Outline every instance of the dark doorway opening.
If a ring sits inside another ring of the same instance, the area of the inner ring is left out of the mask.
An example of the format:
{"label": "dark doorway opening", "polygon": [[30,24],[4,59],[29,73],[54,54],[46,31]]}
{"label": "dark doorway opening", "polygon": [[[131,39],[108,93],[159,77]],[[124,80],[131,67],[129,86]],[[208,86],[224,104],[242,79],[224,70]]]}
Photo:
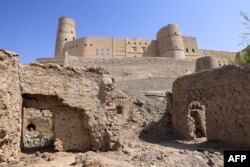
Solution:
{"label": "dark doorway opening", "polygon": [[116,108],[117,114],[123,114],[123,107],[119,105],[117,105]]}
{"label": "dark doorway opening", "polygon": [[198,138],[207,137],[206,128],[206,122],[205,107],[200,102],[195,100],[190,103],[188,107],[189,117],[190,125],[190,129],[192,133],[191,133],[193,136],[193,138]]}
{"label": "dark doorway opening", "polygon": [[50,151],[54,150],[54,142],[53,119],[53,113],[50,109],[53,104],[53,99],[56,99],[53,97],[47,97],[40,95],[35,95],[26,94],[22,95],[23,99],[22,114],[22,125],[21,144],[21,148],[22,152],[27,152],[27,153],[39,151]]}

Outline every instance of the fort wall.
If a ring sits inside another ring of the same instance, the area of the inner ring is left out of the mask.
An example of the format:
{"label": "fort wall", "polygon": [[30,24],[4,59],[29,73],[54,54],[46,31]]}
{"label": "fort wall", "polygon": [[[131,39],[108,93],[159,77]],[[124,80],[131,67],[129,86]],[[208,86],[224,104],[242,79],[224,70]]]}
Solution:
{"label": "fort wall", "polygon": [[188,56],[200,56],[199,52],[198,51],[198,46],[197,41],[195,37],[187,36],[183,36],[182,39],[184,47],[185,55]]}
{"label": "fort wall", "polygon": [[172,76],[178,76],[194,72],[195,64],[195,59],[174,59],[154,57],[134,58],[114,58],[110,59],[108,58],[82,58],[74,56],[67,56],[65,60],[64,66],[80,67],[89,66],[99,66],[104,68],[109,71],[112,75],[117,81],[126,80],[132,80],[139,79],[152,78]]}
{"label": "fort wall", "polygon": [[156,56],[157,52],[156,47],[156,41],[146,40],[148,39],[132,38],[111,38],[89,37],[85,37],[87,38],[82,38],[72,41],[66,43],[65,45],[65,49],[66,55],[73,55],[81,57],[129,57]]}
{"label": "fort wall", "polygon": [[195,71],[198,72],[206,70],[209,70],[220,67],[227,65],[229,65],[235,58],[235,56],[228,56],[228,55],[226,56],[222,54],[222,55],[211,56],[207,56],[199,58],[196,60],[196,64]]}

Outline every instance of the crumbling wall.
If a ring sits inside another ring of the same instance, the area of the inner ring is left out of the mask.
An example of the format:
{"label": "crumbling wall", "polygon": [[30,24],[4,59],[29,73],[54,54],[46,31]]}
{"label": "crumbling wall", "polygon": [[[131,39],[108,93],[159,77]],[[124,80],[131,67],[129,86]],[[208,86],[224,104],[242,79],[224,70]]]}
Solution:
{"label": "crumbling wall", "polygon": [[135,109],[134,100],[134,98],[130,97],[126,94],[120,90],[116,90],[115,93],[115,101],[114,99],[115,106],[115,110],[112,115],[113,115],[113,121],[116,120],[116,123],[120,125],[127,123],[130,119],[131,121],[132,113]]}
{"label": "crumbling wall", "polygon": [[[89,145],[86,147],[81,144],[84,147],[78,147],[79,150],[86,150],[87,148],[95,150],[100,149],[107,149],[108,142],[107,137],[108,136],[106,123],[107,123],[105,112],[106,102],[108,106],[112,106],[108,91],[113,91],[112,85],[109,85],[110,90],[105,90],[105,80],[109,77],[104,74],[101,69],[75,69],[71,68],[65,69],[57,65],[45,65],[34,64],[30,65],[21,65],[19,70],[22,93],[32,95],[46,95],[55,96],[62,101],[62,106],[68,106],[68,109],[64,108],[56,108],[55,117],[61,117],[61,122],[54,122],[55,124],[64,125],[63,117],[72,119],[76,118],[83,117],[81,123],[84,124],[84,129],[87,129],[89,139],[83,138]],[[55,125],[55,148],[61,151],[63,150],[67,151],[76,148],[73,143],[69,146],[72,141],[68,139],[69,135],[66,134],[57,136],[61,133],[69,133],[69,129],[66,127],[61,127],[60,133],[57,133]],[[83,116],[78,115],[72,114],[75,112],[83,113]],[[66,113],[71,111],[72,115],[72,118]],[[68,141],[68,144],[64,143]]]}
{"label": "crumbling wall", "polygon": [[239,148],[239,147],[250,148],[250,130],[249,132],[250,124],[249,125],[250,117],[250,106],[245,104],[250,100],[249,92],[250,88],[249,82],[250,78],[249,74],[250,70],[250,65],[240,66],[234,66],[225,66],[219,69],[215,69],[211,71],[206,71],[181,77],[176,80],[173,85],[171,98],[167,108],[171,114],[171,121],[173,130],[176,135],[183,139],[192,139],[197,137],[194,133],[192,120],[190,118],[190,104],[196,104],[195,108],[199,110],[200,113],[205,112],[205,118],[200,120],[204,122],[202,126],[206,128],[206,134],[204,130],[203,136],[207,136],[207,141],[219,141],[224,144]]}
{"label": "crumbling wall", "polygon": [[[45,127],[45,122],[52,123],[52,127],[55,138],[54,144],[56,149],[60,151],[65,151],[78,150],[82,151],[91,150],[107,150],[116,149],[119,145],[119,125],[112,120],[117,116],[116,105],[116,100],[114,80],[110,77],[109,73],[100,68],[83,68],[79,69],[73,68],[63,68],[58,65],[49,64],[45,65],[37,64],[24,65],[19,63],[16,56],[1,50],[0,53],[0,74],[1,78],[0,83],[0,126],[0,163],[7,163],[12,164],[18,162],[19,153],[21,144],[25,138],[24,136],[27,130],[43,132],[47,127],[49,132],[51,129],[51,125]],[[51,116],[44,116],[44,112],[52,114],[52,120],[50,120]],[[34,123],[39,125],[34,127]]]}
{"label": "crumbling wall", "polygon": [[[23,95],[23,102],[24,106],[23,113],[23,139],[25,144],[26,135],[31,138],[27,142],[32,142],[30,147],[46,147],[50,146],[51,142],[54,144],[55,150],[62,151],[82,151],[91,150],[90,138],[87,130],[84,125],[88,124],[87,123],[84,112],[84,110],[77,108],[73,108],[69,106],[63,104],[61,100],[57,96],[41,95],[34,95],[27,94]],[[41,114],[46,111],[51,113],[52,117],[48,118]],[[32,131],[26,128],[28,123],[29,126],[31,123],[36,127]],[[54,135],[55,137],[55,144],[54,141]],[[43,124],[47,122],[47,124]],[[28,115],[29,117],[25,116]]]}
{"label": "crumbling wall", "polygon": [[21,132],[20,134],[21,126],[21,107],[22,101],[20,88],[19,84],[18,69],[18,64],[17,55],[10,53],[5,52],[7,51],[0,50],[0,165],[6,165],[6,163],[13,164],[17,164],[18,160],[20,148],[20,140]]}

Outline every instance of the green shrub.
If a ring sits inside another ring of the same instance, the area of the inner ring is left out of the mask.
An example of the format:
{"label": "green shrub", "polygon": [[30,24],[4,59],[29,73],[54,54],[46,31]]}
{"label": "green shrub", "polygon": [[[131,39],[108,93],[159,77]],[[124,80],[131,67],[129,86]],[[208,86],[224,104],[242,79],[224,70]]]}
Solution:
{"label": "green shrub", "polygon": [[248,48],[244,51],[243,52],[243,57],[242,57],[231,62],[231,64],[237,65],[241,65],[246,64],[250,62],[250,48]]}

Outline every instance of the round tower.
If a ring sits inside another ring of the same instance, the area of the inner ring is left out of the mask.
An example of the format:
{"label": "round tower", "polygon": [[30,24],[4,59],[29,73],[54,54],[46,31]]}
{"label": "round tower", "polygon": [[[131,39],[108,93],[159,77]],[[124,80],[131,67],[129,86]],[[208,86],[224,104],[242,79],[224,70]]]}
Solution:
{"label": "round tower", "polygon": [[64,45],[69,41],[75,40],[76,39],[76,35],[75,22],[72,18],[66,17],[63,17],[59,18],[59,20],[57,34],[55,50],[55,57],[65,56],[64,55]]}
{"label": "round tower", "polygon": [[184,47],[183,45],[182,36],[179,28],[178,25],[174,24],[170,24],[160,29],[157,34],[157,41],[158,55],[161,57],[176,58],[180,59],[184,59],[185,57]]}

